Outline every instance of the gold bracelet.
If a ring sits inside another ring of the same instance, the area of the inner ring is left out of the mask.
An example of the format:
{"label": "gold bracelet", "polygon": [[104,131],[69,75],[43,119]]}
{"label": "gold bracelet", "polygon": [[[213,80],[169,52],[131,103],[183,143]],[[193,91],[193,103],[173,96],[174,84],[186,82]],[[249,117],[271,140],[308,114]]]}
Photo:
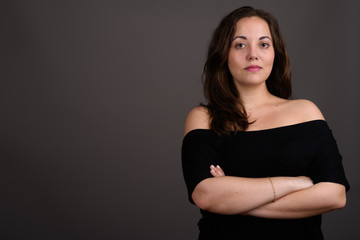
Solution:
{"label": "gold bracelet", "polygon": [[272,181],[270,177],[268,177],[269,180],[271,184],[273,191],[274,198],[272,202],[275,202],[276,198],[276,195],[275,188]]}

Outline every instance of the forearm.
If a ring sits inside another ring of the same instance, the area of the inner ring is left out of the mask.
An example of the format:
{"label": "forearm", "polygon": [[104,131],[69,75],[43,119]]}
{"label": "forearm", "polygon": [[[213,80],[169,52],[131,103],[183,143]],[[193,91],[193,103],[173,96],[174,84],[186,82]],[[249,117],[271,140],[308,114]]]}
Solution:
{"label": "forearm", "polygon": [[222,214],[240,214],[272,202],[274,199],[274,192],[272,187],[272,183],[276,191],[275,198],[278,199],[288,194],[305,188],[310,187],[308,181],[300,178],[286,177],[277,177],[271,178],[271,182],[268,178],[248,178],[225,176],[220,177],[208,178],[199,183],[192,195],[194,202],[202,209],[212,212]]}
{"label": "forearm", "polygon": [[248,215],[265,218],[291,219],[292,218],[303,218],[318,215],[330,211],[344,207],[346,202],[346,195],[344,186],[334,183],[319,183],[306,189],[292,193],[283,197],[272,203],[270,203],[250,211],[245,214]]}

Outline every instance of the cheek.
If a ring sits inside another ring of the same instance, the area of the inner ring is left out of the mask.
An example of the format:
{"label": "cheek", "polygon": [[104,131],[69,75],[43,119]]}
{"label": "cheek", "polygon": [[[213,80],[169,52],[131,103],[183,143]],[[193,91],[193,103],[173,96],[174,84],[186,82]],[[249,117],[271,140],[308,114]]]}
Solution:
{"label": "cheek", "polygon": [[239,69],[239,64],[235,61],[237,60],[232,59],[231,61],[229,58],[228,64],[228,68],[230,72],[230,73],[233,77],[235,77],[233,76],[238,74],[240,67]]}
{"label": "cheek", "polygon": [[268,61],[270,65],[273,65],[275,57],[275,53],[274,52],[268,56]]}
{"label": "cheek", "polygon": [[234,60],[233,55],[230,51],[228,57],[228,65],[232,65]]}
{"label": "cheek", "polygon": [[231,73],[234,65],[234,58],[229,54],[228,60],[227,63],[228,67],[230,71]]}
{"label": "cheek", "polygon": [[239,56],[237,56],[233,54],[229,54],[228,61],[228,66],[230,70],[233,68],[238,68],[242,64],[240,60],[238,59],[240,59]]}
{"label": "cheek", "polygon": [[272,68],[274,61],[274,55],[270,55],[272,54],[264,56],[263,57],[263,62],[265,66],[266,64],[266,67],[271,68]]}

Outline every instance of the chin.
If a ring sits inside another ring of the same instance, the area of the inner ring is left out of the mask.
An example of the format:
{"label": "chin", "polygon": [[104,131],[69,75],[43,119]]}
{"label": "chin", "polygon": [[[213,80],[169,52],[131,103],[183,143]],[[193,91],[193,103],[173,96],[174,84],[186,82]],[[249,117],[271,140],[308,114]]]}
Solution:
{"label": "chin", "polygon": [[265,84],[266,80],[267,79],[261,78],[248,78],[245,80],[240,80],[240,81],[238,80],[236,81],[240,86],[245,85],[254,85],[254,86],[258,85]]}

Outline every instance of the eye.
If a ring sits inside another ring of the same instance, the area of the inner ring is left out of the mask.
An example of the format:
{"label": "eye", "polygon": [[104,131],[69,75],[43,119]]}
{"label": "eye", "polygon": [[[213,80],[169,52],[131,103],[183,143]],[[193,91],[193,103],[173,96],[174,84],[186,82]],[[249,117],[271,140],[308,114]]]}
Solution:
{"label": "eye", "polygon": [[267,43],[266,43],[262,43],[259,45],[263,48],[267,48],[271,45]]}
{"label": "eye", "polygon": [[246,45],[242,43],[239,43],[235,44],[235,47],[238,48],[244,48],[245,46]]}

